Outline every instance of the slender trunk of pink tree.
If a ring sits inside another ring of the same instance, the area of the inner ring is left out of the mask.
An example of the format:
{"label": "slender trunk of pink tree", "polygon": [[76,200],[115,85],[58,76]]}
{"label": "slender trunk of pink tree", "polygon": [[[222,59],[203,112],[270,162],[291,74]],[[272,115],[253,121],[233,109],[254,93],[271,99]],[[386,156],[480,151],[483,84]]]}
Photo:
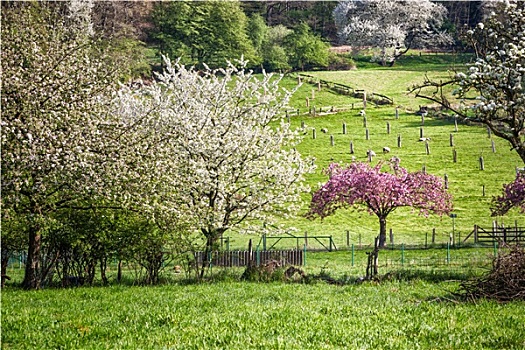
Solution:
{"label": "slender trunk of pink tree", "polygon": [[385,247],[386,243],[386,239],[387,225],[386,217],[381,217],[380,215],[379,220],[380,227],[379,240],[379,247]]}

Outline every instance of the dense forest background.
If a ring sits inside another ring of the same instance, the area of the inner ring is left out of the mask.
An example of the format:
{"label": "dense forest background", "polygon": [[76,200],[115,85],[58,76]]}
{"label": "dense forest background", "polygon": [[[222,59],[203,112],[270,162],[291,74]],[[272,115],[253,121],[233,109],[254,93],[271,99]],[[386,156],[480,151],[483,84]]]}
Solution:
{"label": "dense forest background", "polygon": [[[111,43],[128,68],[126,78],[149,77],[152,70],[161,70],[161,55],[166,55],[173,59],[180,58],[183,64],[201,65],[205,63],[212,67],[225,66],[228,59],[244,56],[253,70],[282,71],[316,69],[349,69],[352,65],[351,57],[328,49],[342,44],[338,37],[333,14],[337,1],[252,1],[202,2],[100,1],[95,3],[91,13],[94,30],[99,37]],[[447,8],[447,15],[441,29],[453,36],[453,43],[439,49],[460,51],[466,49],[461,34],[481,21],[483,13],[483,1],[435,1]],[[19,6],[16,2],[7,3],[3,2],[2,7]],[[64,6],[57,2],[54,6]]]}

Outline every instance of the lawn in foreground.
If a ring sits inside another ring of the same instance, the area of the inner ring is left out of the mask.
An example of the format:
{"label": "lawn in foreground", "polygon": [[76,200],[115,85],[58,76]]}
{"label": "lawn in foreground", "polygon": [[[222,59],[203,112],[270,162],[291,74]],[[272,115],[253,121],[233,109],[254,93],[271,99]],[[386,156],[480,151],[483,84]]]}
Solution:
{"label": "lawn in foreground", "polygon": [[421,280],[395,281],[373,284],[335,286],[322,283],[306,284],[222,282],[198,285],[174,285],[154,287],[113,286],[106,288],[83,288],[24,292],[9,288],[2,292],[2,349],[8,349],[210,349],[442,349],[521,349],[525,347],[525,304],[521,302],[502,304],[486,301],[467,303],[451,301],[449,292],[457,287],[456,282],[431,283]]}

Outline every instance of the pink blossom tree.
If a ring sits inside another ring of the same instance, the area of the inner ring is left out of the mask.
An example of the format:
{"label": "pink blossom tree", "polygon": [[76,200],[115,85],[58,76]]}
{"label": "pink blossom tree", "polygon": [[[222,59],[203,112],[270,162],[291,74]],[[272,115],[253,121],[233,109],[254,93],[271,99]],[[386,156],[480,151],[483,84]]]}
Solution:
{"label": "pink blossom tree", "polygon": [[339,164],[331,164],[327,170],[330,179],[318,190],[313,195],[309,212],[307,216],[312,219],[318,217],[324,218],[334,213],[337,209],[358,206],[365,206],[371,214],[375,214],[379,219],[380,228],[379,245],[384,247],[386,240],[386,228],[388,215],[398,207],[411,207],[419,210],[422,215],[433,213],[440,215],[447,214],[452,210],[452,197],[446,190],[442,181],[439,177],[421,172],[410,173],[405,169],[399,166],[399,158],[392,158],[389,163],[392,171],[382,171],[384,163],[380,163],[373,167],[366,163],[356,162],[342,168]]}
{"label": "pink blossom tree", "polygon": [[507,184],[503,186],[503,194],[494,198],[493,200],[492,215],[495,216],[504,215],[511,209],[515,207],[519,208],[525,214],[525,173],[518,173],[514,182]]}

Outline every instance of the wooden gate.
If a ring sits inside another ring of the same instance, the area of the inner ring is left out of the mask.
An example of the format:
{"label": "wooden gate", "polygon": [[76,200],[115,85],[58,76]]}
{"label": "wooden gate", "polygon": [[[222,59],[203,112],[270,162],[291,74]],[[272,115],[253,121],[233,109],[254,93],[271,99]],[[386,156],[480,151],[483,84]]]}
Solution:
{"label": "wooden gate", "polygon": [[462,241],[464,242],[472,236],[473,236],[475,243],[491,243],[495,242],[504,243],[517,243],[515,244],[525,243],[525,227],[494,227],[488,230],[481,227],[475,225],[473,231]]}

